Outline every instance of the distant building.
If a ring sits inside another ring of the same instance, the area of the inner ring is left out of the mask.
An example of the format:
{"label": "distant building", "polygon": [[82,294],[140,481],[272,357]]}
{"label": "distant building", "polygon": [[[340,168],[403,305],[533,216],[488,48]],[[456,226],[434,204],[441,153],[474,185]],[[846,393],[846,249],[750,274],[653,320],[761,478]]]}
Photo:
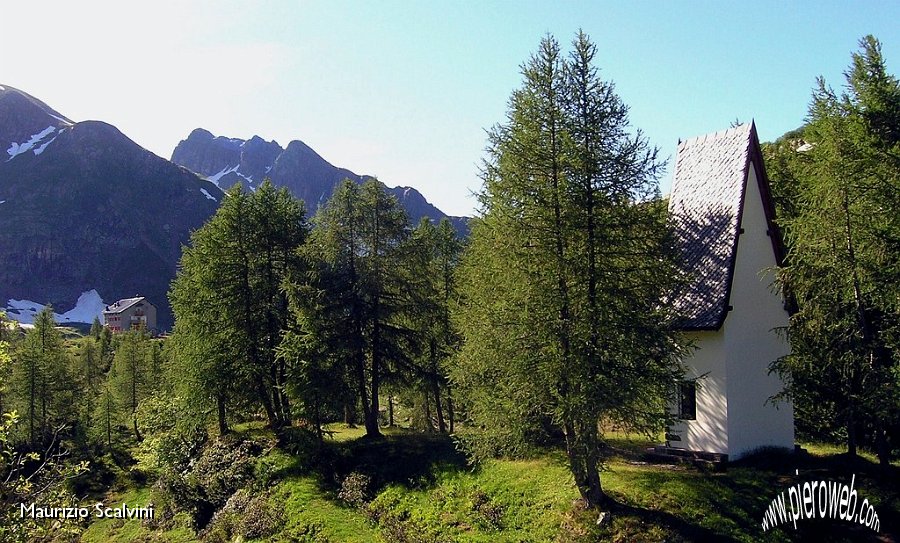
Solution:
{"label": "distant building", "polygon": [[157,325],[157,308],[144,297],[135,297],[120,300],[106,307],[103,313],[104,325],[114,332],[121,332],[131,330],[155,330]]}

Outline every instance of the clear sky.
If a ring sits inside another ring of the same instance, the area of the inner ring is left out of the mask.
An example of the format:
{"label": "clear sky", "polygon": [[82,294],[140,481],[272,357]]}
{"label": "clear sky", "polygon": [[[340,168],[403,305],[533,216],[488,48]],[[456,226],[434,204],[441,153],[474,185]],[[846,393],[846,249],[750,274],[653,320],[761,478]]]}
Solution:
{"label": "clear sky", "polygon": [[5,2],[0,7],[0,82],[31,93],[74,120],[100,119],[115,125],[137,142],[165,158],[192,129],[202,126],[217,135],[246,138],[256,134],[285,146],[292,139],[303,140],[333,164],[377,177],[389,185],[413,185],[446,213],[472,214],[486,129],[503,119],[510,92],[520,84],[519,67],[548,32],[566,46],[580,27],[598,44],[601,75],[615,82],[620,95],[631,108],[631,119],[668,158],[673,155],[677,140],[727,128],[732,121],[755,119],[763,142],[801,125],[817,75],[838,88],[859,38],[870,32],[881,40],[890,72],[900,72],[900,1],[664,1],[511,2],[507,1],[250,2],[244,1],[110,2],[77,1]]}

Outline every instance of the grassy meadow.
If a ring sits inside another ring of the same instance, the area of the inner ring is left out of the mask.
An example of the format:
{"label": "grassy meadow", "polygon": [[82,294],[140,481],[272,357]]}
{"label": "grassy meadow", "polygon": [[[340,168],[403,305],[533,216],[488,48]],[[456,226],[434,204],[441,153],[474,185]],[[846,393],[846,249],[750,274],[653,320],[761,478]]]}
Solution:
{"label": "grassy meadow", "polygon": [[[387,429],[384,439],[367,441],[360,429],[331,425],[327,444],[312,456],[295,454],[290,446],[271,446],[254,461],[266,487],[250,492],[263,500],[236,514],[215,516],[205,530],[195,535],[188,516],[181,512],[163,523],[134,520],[103,520],[94,522],[80,535],[83,542],[118,542],[259,541],[282,542],[577,542],[600,541],[628,542],[729,541],[894,541],[900,508],[898,465],[883,473],[871,456],[865,454],[852,466],[836,447],[812,444],[802,456],[766,452],[717,472],[690,466],[646,463],[642,452],[650,441],[614,432],[609,439],[610,457],[602,476],[606,491],[615,499],[610,521],[582,508],[562,451],[551,449],[529,459],[498,459],[472,467],[452,439],[444,435],[415,433],[401,429]],[[848,480],[856,474],[856,490],[874,506],[881,520],[881,534],[840,521],[799,521],[797,530],[789,523],[763,533],[760,521],[772,498],[799,480]],[[156,496],[151,488],[120,486],[105,502],[144,505]],[[269,439],[266,431],[245,424],[231,439]],[[263,530],[251,525],[254,518],[270,519]]]}

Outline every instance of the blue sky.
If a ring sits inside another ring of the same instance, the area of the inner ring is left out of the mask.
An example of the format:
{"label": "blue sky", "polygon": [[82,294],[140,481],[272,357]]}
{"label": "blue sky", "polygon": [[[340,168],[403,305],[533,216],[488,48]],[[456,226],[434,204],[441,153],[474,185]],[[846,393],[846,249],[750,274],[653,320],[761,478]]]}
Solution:
{"label": "blue sky", "polygon": [[[502,120],[510,92],[520,84],[519,67],[549,32],[566,47],[580,27],[598,44],[601,76],[614,81],[621,97],[631,108],[631,120],[667,158],[673,155],[677,140],[727,128],[732,121],[755,119],[763,142],[802,124],[815,78],[820,75],[837,88],[859,38],[870,32],[881,40],[890,71],[897,74],[900,56],[900,2],[673,2],[438,2],[434,1],[372,2],[155,2],[132,8],[129,2],[52,2],[5,4],[0,15],[0,81],[35,95],[75,120],[100,119],[115,125],[137,142],[167,159],[175,145],[195,127],[204,127],[218,135],[247,138],[254,134],[283,144],[300,138],[333,164],[376,176],[389,185],[415,186],[440,208],[452,214],[471,214],[475,204],[469,193],[479,188],[478,169],[485,143],[485,129]],[[668,175],[660,181],[667,191]]]}

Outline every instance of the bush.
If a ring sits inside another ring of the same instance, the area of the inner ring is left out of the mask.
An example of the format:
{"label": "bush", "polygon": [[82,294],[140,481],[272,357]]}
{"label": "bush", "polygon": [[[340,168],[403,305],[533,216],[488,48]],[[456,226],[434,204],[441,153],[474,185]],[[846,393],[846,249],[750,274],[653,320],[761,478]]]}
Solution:
{"label": "bush", "polygon": [[239,528],[239,533],[245,537],[251,539],[265,537],[273,534],[279,530],[284,524],[284,517],[283,510],[273,505],[270,501],[270,495],[267,493],[251,499],[243,511]]}
{"label": "bush", "polygon": [[380,534],[387,543],[437,543],[441,540],[441,519],[433,516],[433,511],[427,511],[417,508],[412,497],[399,487],[389,487],[365,507],[364,511],[371,521],[378,525]]}
{"label": "bush", "polygon": [[152,488],[152,492],[157,493],[163,498],[156,506],[156,517],[172,518],[177,512],[182,511],[187,513],[196,521],[197,516],[196,512],[200,501],[200,497],[196,488],[189,484],[185,476],[170,470],[165,470]]}
{"label": "bush", "polygon": [[331,539],[324,533],[325,528],[324,524],[319,521],[312,521],[308,523],[304,522],[292,527],[287,533],[282,533],[280,541],[288,541],[292,543],[331,543]]}
{"label": "bush", "polygon": [[371,477],[361,473],[353,472],[344,478],[340,489],[337,497],[353,507],[362,508],[370,499]]}
{"label": "bush", "polygon": [[478,520],[489,528],[498,530],[502,528],[502,519],[504,511],[501,505],[493,503],[489,496],[485,492],[477,488],[472,491],[471,497],[472,503],[472,511],[477,514]]}
{"label": "bush", "polygon": [[[258,458],[264,449],[265,443],[226,437],[210,442],[189,465],[187,470],[180,472],[170,468],[163,472],[155,487],[166,496],[166,511],[171,514],[182,511],[189,514],[195,529],[202,529],[209,524],[217,509],[223,506],[234,496],[237,491],[245,487],[253,481]],[[211,532],[209,538],[216,539]]]}
{"label": "bush", "polygon": [[247,489],[240,489],[233,494],[219,511],[215,513],[208,526],[201,535],[205,542],[225,543],[233,540],[237,535],[250,539],[266,537],[277,532],[284,523],[284,516],[280,509],[271,504],[269,492],[253,497]]}
{"label": "bush", "polygon": [[208,502],[217,507],[225,504],[229,497],[253,479],[256,458],[262,450],[260,444],[250,441],[235,441],[234,439],[220,438],[211,443],[202,453],[191,470],[189,480],[200,489],[202,495]]}
{"label": "bush", "polygon": [[159,396],[145,399],[139,405],[137,415],[139,426],[143,429],[145,436],[138,446],[135,455],[142,470],[155,473],[166,468],[182,471],[188,468],[191,459],[195,458],[208,438],[204,425],[183,423],[179,425],[176,421],[190,419],[182,413],[181,399]]}

